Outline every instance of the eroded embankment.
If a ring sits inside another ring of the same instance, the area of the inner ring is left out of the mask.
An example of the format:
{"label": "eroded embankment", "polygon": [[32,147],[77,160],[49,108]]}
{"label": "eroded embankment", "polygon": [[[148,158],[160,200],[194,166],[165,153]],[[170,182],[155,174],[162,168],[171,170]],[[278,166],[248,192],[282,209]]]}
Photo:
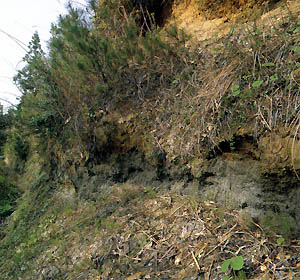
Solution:
{"label": "eroded embankment", "polygon": [[[60,44],[53,45],[52,56],[63,50],[62,57],[71,59],[68,64],[54,65],[52,72],[56,74],[50,88],[58,91],[52,95],[44,94],[44,86],[35,94],[24,95],[20,116],[25,127],[38,135],[37,148],[33,149],[24,174],[20,181],[25,193],[18,203],[18,208],[11,218],[1,241],[1,263],[0,276],[7,279],[92,279],[99,277],[106,279],[196,279],[204,274],[207,279],[217,279],[224,276],[219,266],[226,260],[239,255],[245,260],[244,271],[249,278],[280,278],[298,276],[298,242],[288,244],[288,239],[299,232],[300,217],[297,202],[300,184],[296,174],[300,170],[299,115],[300,50],[299,45],[299,14],[294,14],[266,29],[253,23],[248,29],[238,29],[223,38],[190,44],[185,33],[173,26],[146,34],[128,31],[125,10],[112,9],[110,14],[120,17],[116,26],[124,25],[119,39],[112,30],[113,43],[103,49],[97,49],[109,25],[102,21],[101,12],[95,20],[100,30],[86,33],[85,45],[66,35],[66,43],[75,48],[59,48]],[[270,229],[275,230],[282,239],[268,239],[264,232]],[[99,53],[95,56],[82,50],[92,43]],[[86,73],[98,73],[103,61],[109,65],[100,76]],[[48,104],[52,104],[50,115],[44,113]],[[77,63],[85,57],[94,63]],[[104,52],[111,49],[115,51],[109,56]],[[69,70],[78,67],[74,76]],[[76,83],[69,87],[69,81],[75,79]],[[238,272],[226,271],[231,277]],[[64,25],[56,32],[64,31]],[[45,157],[42,165],[40,155]],[[63,32],[57,39],[65,37]]]}
{"label": "eroded embankment", "polygon": [[[258,221],[262,222],[273,216],[276,229],[287,222],[290,228],[280,230],[297,233],[300,226],[300,211],[298,201],[300,189],[300,182],[295,171],[299,168],[298,163],[300,148],[300,142],[292,137],[280,134],[269,134],[259,140],[249,135],[235,136],[229,141],[222,141],[210,151],[204,154],[192,155],[184,159],[177,157],[160,147],[149,148],[149,143],[143,142],[136,134],[128,135],[125,131],[128,124],[121,122],[125,127],[123,133],[117,132],[115,141],[110,143],[106,151],[100,154],[94,153],[86,162],[86,158],[73,162],[69,160],[57,174],[64,174],[64,179],[82,199],[91,200],[96,200],[109,190],[111,186],[117,183],[127,183],[137,185],[143,188],[152,188],[159,192],[168,192],[191,195],[200,199],[209,199],[248,214]],[[122,144],[116,148],[113,143]]]}
{"label": "eroded embankment", "polygon": [[[93,279],[97,278],[106,279],[216,279],[238,275],[252,279],[293,277],[299,273],[299,241],[288,239],[296,233],[298,214],[292,216],[291,212],[295,206],[296,190],[299,185],[293,173],[271,174],[266,172],[259,157],[259,144],[249,137],[235,138],[234,144],[223,142],[204,158],[194,158],[185,163],[178,161],[171,162],[167,153],[158,149],[146,152],[134,144],[127,152],[114,150],[113,145],[104,153],[92,156],[93,160],[88,161],[83,157],[74,157],[76,148],[71,154],[73,160],[67,160],[53,170],[46,170],[35,153],[29,161],[24,176],[28,190],[19,202],[17,211],[11,217],[0,247],[0,276],[4,279]],[[237,271],[220,269],[223,263],[236,257],[244,264]],[[277,231],[281,235],[272,236],[270,229]]]}
{"label": "eroded embankment", "polygon": [[[226,275],[230,277],[238,275],[252,279],[280,279],[284,277],[297,276],[299,259],[299,241],[288,239],[295,234],[297,214],[293,216],[288,213],[288,205],[284,199],[294,200],[291,186],[299,186],[293,174],[262,174],[261,162],[248,150],[244,150],[238,144],[256,145],[248,139],[237,139],[234,153],[225,149],[227,142],[223,144],[205,160],[194,159],[190,168],[187,163],[169,162],[166,154],[158,150],[150,156],[137,150],[132,149],[126,153],[106,153],[93,162],[73,163],[69,160],[67,165],[61,166],[50,176],[41,170],[36,177],[30,176],[30,192],[19,203],[18,209],[11,219],[1,250],[2,255],[0,276],[6,279],[94,279],[98,277],[102,279],[202,279],[221,279]],[[243,264],[236,272],[230,269],[225,271],[220,268],[223,263],[238,256]],[[278,231],[280,235],[272,236],[270,229]],[[250,213],[255,219],[246,214]],[[276,200],[281,196],[281,201]]]}

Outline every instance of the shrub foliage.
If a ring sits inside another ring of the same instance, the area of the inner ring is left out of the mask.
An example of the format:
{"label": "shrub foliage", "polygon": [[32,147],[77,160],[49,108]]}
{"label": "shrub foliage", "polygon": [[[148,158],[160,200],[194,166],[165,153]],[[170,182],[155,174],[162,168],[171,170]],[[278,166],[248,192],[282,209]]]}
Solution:
{"label": "shrub foliage", "polygon": [[[112,113],[123,113],[133,111],[140,116],[136,121],[151,137],[153,143],[172,153],[172,149],[184,157],[217,145],[225,139],[231,139],[233,135],[242,129],[249,131],[258,138],[266,133],[283,127],[295,133],[299,123],[298,105],[299,101],[299,39],[300,22],[291,16],[286,22],[266,27],[255,24],[243,30],[235,29],[224,38],[195,43],[187,34],[175,26],[169,25],[161,29],[155,22],[155,15],[149,15],[141,25],[142,7],[145,14],[152,6],[151,1],[146,5],[144,1],[102,0],[97,3],[91,0],[86,10],[69,6],[67,15],[60,17],[57,23],[52,26],[52,36],[49,42],[49,53],[45,55],[40,46],[38,35],[34,35],[24,60],[27,64],[14,79],[24,94],[18,109],[18,122],[23,128],[23,134],[36,134],[41,138],[43,143],[50,143],[52,138],[65,149],[73,144],[75,138],[82,149],[90,153],[101,147],[99,137],[99,127],[105,128],[101,133],[104,142],[112,141],[112,133],[116,128],[113,123]],[[175,134],[171,142],[168,137]],[[111,115],[110,119],[102,116]]]}

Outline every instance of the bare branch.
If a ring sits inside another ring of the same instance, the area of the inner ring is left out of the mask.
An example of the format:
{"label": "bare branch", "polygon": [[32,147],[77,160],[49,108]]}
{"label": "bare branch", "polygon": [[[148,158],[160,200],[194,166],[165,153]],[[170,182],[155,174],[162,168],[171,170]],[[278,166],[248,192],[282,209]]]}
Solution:
{"label": "bare branch", "polygon": [[28,50],[26,44],[21,41],[15,37],[6,32],[1,29],[0,28],[0,32],[4,34],[14,41],[17,45],[19,45],[26,53]]}
{"label": "bare branch", "polygon": [[16,108],[17,108],[17,106],[11,102],[7,100],[0,97],[0,101],[1,100],[7,103]]}

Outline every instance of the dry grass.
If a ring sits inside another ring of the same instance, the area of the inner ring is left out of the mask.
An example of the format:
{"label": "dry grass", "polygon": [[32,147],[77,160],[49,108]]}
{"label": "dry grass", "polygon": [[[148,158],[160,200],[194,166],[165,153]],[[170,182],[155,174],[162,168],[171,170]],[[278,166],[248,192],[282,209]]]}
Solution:
{"label": "dry grass", "polygon": [[[300,244],[298,240],[286,241],[279,245],[274,237],[267,236],[262,228],[248,218],[243,217],[241,213],[227,209],[210,201],[201,202],[189,197],[179,196],[170,194],[160,195],[154,198],[143,196],[140,189],[131,185],[119,186],[101,203],[101,207],[84,205],[79,206],[76,210],[59,215],[54,223],[47,228],[45,240],[50,237],[56,241],[45,250],[45,254],[35,260],[35,266],[34,274],[47,277],[50,272],[56,271],[55,279],[76,279],[84,276],[84,279],[126,279],[220,279],[226,274],[220,269],[224,261],[236,256],[242,256],[244,261],[243,271],[247,279],[291,279],[299,274],[299,257],[298,252]],[[234,276],[234,271],[226,271],[228,275]]]}
{"label": "dry grass", "polygon": [[[299,122],[299,85],[297,75],[299,67],[299,30],[299,16],[291,17],[272,25],[249,24],[245,30],[238,29],[220,39],[193,43],[188,52],[181,52],[181,60],[186,64],[181,72],[176,73],[170,86],[157,89],[156,100],[153,104],[146,103],[144,111],[151,123],[151,134],[157,143],[166,151],[171,151],[170,158],[178,156],[186,157],[210,150],[224,140],[230,140],[234,135],[247,134],[259,139],[269,133],[274,133],[283,128],[291,135],[296,135]],[[180,151],[176,156],[172,151]],[[237,87],[238,91],[233,89]]]}

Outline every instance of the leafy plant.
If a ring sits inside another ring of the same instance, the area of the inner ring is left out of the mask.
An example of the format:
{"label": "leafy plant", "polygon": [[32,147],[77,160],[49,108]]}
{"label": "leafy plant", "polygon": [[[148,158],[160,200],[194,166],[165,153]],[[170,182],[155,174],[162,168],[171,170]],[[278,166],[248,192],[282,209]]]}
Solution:
{"label": "leafy plant", "polygon": [[276,65],[272,62],[265,62],[267,63],[263,63],[262,66],[263,67],[272,67]]}
{"label": "leafy plant", "polygon": [[256,88],[261,86],[263,84],[264,80],[258,80],[252,83],[252,87]]}
{"label": "leafy plant", "polygon": [[300,30],[300,19],[297,23],[297,24],[294,30],[293,29],[293,34],[295,34],[299,32]]}
{"label": "leafy plant", "polygon": [[280,246],[285,242],[285,238],[281,237],[279,237],[279,239],[278,237],[276,241],[278,246]]}
{"label": "leafy plant", "polygon": [[240,86],[236,84],[237,85],[233,85],[232,88],[232,96],[238,96],[240,93]]}
{"label": "leafy plant", "polygon": [[[233,278],[229,276],[225,276],[222,278],[223,280],[236,279],[245,279],[245,275],[244,274],[241,270],[243,269],[244,265],[244,260],[242,256],[238,256],[226,260],[224,261],[221,267],[222,272],[226,273],[225,272],[229,269],[232,270],[234,274],[234,278]],[[237,272],[237,278],[236,275],[235,275]]]}

